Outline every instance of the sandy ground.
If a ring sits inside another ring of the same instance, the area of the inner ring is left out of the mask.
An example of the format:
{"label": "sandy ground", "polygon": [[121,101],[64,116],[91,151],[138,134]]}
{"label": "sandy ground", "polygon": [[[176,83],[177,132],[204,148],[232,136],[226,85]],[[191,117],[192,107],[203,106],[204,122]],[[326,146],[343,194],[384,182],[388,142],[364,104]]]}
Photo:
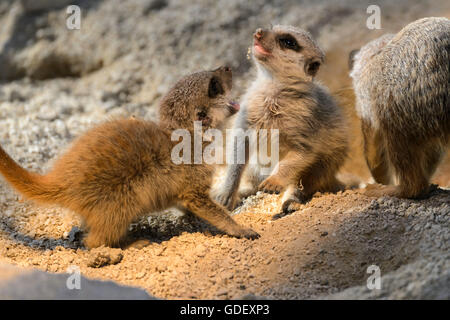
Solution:
{"label": "sandy ground", "polygon": [[[156,297],[174,299],[207,299],[240,298],[251,295],[282,299],[304,299],[335,293],[351,286],[364,284],[368,276],[367,267],[373,264],[379,266],[383,275],[413,261],[432,255],[443,255],[448,274],[448,246],[450,202],[450,191],[439,190],[426,201],[407,201],[390,198],[370,199],[356,190],[333,195],[318,195],[300,210],[289,216],[273,221],[271,216],[280,210],[279,196],[259,194],[248,199],[234,217],[238,222],[256,229],[262,237],[254,241],[231,238],[218,233],[194,218],[173,219],[170,215],[149,219],[131,227],[130,238],[152,240],[148,246],[141,248],[114,249],[102,248],[89,251],[78,246],[76,233],[70,233],[72,226],[80,222],[73,214],[56,209],[37,209],[26,202],[14,207],[15,213],[0,217],[1,260],[21,266],[32,266],[48,272],[66,272],[69,266],[79,266],[83,275],[89,278],[113,280],[121,284],[142,287]],[[104,261],[106,265],[98,269],[99,261]]]}
{"label": "sandy ground", "polygon": [[[46,208],[24,201],[1,179],[0,186],[0,262],[56,273],[65,273],[70,266],[79,266],[83,275],[93,279],[113,280],[120,284],[140,287],[158,298],[212,299],[265,297],[281,299],[325,298],[450,299],[450,274],[449,239],[450,190],[439,189],[427,200],[400,200],[393,198],[367,198],[362,189],[336,194],[318,194],[298,211],[282,219],[273,221],[272,216],[280,211],[280,197],[272,195],[259,194],[248,199],[233,214],[237,221],[258,231],[262,237],[254,241],[236,239],[225,236],[193,217],[185,217],[170,210],[158,216],[148,216],[130,226],[129,242],[141,239],[148,246],[118,249],[103,248],[87,251],[81,245],[80,219],[73,213],[59,208]],[[251,63],[245,59],[249,36],[257,26],[267,25],[267,21],[298,24],[312,32],[326,52],[327,61],[318,76],[333,92],[350,119],[351,151],[342,171],[344,178],[365,183],[371,179],[362,155],[360,124],[354,112],[354,100],[347,68],[348,52],[384,32],[397,30],[407,23],[423,16],[450,16],[449,1],[399,1],[392,5],[389,1],[376,1],[382,6],[383,30],[370,32],[364,27],[366,6],[373,2],[350,0],[330,3],[325,1],[283,1],[276,5],[266,0],[246,2],[235,0],[224,2],[223,8],[209,6],[204,0],[188,2],[175,0],[169,1],[78,1],[85,13],[83,32],[67,32],[63,26],[65,14],[61,7],[25,13],[11,10],[13,1],[8,0],[0,3],[0,77],[0,142],[6,151],[24,167],[37,172],[45,172],[70,141],[93,124],[113,117],[133,115],[155,121],[158,101],[176,79],[186,73],[223,64],[232,65],[234,72],[234,92],[238,98],[251,76]],[[367,269],[371,264],[379,266],[383,280],[382,290],[366,291]],[[450,155],[444,159],[432,181],[444,188],[450,186]]]}

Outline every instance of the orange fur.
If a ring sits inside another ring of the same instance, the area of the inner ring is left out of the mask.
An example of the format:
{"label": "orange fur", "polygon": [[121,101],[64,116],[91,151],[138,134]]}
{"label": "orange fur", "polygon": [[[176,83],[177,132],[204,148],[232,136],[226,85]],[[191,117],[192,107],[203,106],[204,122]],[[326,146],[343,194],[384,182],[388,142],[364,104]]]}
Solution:
{"label": "orange fur", "polygon": [[255,238],[259,235],[250,229],[243,228],[233,220],[225,209],[212,201],[209,197],[209,191],[213,167],[207,165],[187,164],[175,165],[171,159],[171,149],[177,142],[171,141],[171,131],[183,128],[193,132],[193,124],[195,120],[204,121],[204,128],[219,126],[234,110],[227,103],[226,99],[231,89],[231,69],[224,67],[213,71],[196,73],[180,80],[164,99],[160,108],[161,124],[135,119],[124,119],[107,122],[91,129],[81,136],[65,154],[58,160],[50,171],[45,176],[29,172],[15,163],[0,146],[0,171],[9,183],[27,198],[43,204],[56,204],[70,209],[81,215],[88,232],[85,245],[90,248],[103,245],[116,247],[124,237],[131,222],[144,214],[174,206],[190,211],[230,235],[240,237]]}

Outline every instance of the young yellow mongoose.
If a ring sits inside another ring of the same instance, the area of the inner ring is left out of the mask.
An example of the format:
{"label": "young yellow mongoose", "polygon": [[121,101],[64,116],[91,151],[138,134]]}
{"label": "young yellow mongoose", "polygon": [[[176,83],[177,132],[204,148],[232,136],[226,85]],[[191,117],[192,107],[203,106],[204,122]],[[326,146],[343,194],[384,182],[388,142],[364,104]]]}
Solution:
{"label": "young yellow mongoose", "polygon": [[72,147],[58,159],[51,170],[45,175],[28,172],[15,162],[0,147],[0,171],[8,182],[25,197],[44,204],[55,204],[71,209],[82,217],[88,233],[83,243],[89,248],[101,246],[117,246],[125,236],[130,223],[144,214],[174,206],[189,211],[230,235],[238,237],[257,238],[258,234],[252,230],[238,225],[224,208],[213,202],[209,197],[209,192],[213,168],[205,164],[175,164],[171,158],[171,152],[174,145],[178,143],[171,140],[171,133],[178,129],[186,129],[192,134],[195,121],[201,121],[204,129],[217,127],[229,116],[238,110],[237,105],[229,103],[228,98],[232,85],[232,74],[229,68],[223,67],[213,71],[195,73],[184,78],[177,83],[164,98],[160,106],[160,124],[136,119],[126,119],[107,122],[91,129],[75,141]]}

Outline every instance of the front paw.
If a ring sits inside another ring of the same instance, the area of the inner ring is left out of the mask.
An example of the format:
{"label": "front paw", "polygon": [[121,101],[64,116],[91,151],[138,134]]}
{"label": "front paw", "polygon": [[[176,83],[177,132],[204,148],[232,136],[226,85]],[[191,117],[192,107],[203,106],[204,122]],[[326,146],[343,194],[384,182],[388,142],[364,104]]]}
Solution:
{"label": "front paw", "polygon": [[377,184],[369,184],[364,191],[364,195],[371,197],[375,197],[378,198],[386,196],[407,199],[426,199],[434,192],[438,189],[437,185],[433,184],[426,187],[420,192],[412,191],[408,188],[402,188],[402,186],[388,186]]}
{"label": "front paw", "polygon": [[282,212],[286,215],[290,214],[301,209],[301,206],[306,202],[304,201],[289,199],[290,200],[286,200],[282,205]]}
{"label": "front paw", "polygon": [[378,184],[370,184],[368,185],[367,185],[363,192],[363,194],[369,197],[372,197],[379,198],[387,196],[392,197],[399,197],[400,193],[398,187],[394,186],[389,186]]}
{"label": "front paw", "polygon": [[227,191],[223,191],[217,194],[214,198],[216,202],[230,210],[232,210],[233,202],[233,197],[232,192],[230,192],[226,190]]}
{"label": "front paw", "polygon": [[245,228],[247,229],[242,229],[237,235],[238,238],[244,238],[248,239],[253,240],[260,238],[260,235],[256,232],[253,230],[249,228]]}
{"label": "front paw", "polygon": [[278,178],[271,176],[266,179],[259,185],[258,189],[266,193],[275,194],[279,194],[284,188],[284,186]]}
{"label": "front paw", "polygon": [[282,205],[282,209],[280,213],[275,214],[272,218],[272,220],[277,220],[286,216],[292,213],[301,209],[301,207],[304,203],[296,200],[291,199],[285,200]]}

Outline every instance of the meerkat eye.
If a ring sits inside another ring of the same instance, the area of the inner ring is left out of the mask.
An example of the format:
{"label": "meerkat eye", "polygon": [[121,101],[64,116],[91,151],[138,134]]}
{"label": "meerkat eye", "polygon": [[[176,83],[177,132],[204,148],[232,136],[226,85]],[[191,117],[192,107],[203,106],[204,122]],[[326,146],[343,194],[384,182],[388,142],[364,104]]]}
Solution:
{"label": "meerkat eye", "polygon": [[209,84],[208,92],[208,96],[211,98],[215,98],[216,96],[224,93],[224,90],[219,79],[216,77],[212,77]]}
{"label": "meerkat eye", "polygon": [[281,47],[281,48],[288,49],[296,51],[300,51],[301,48],[295,38],[289,35],[284,35],[286,36],[281,36],[278,40]]}

